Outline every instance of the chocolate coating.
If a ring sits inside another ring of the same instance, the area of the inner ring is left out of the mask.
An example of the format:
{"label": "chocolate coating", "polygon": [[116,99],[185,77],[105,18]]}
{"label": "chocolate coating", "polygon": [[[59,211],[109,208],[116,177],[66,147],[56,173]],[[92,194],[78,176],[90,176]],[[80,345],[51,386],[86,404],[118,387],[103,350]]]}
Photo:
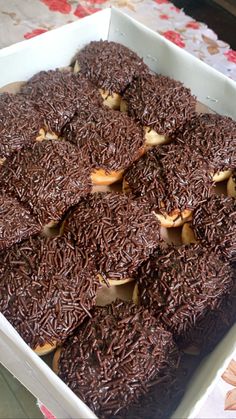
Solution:
{"label": "chocolate coating", "polygon": [[168,370],[178,365],[179,358],[177,350],[172,339],[172,335],[158,326],[158,322],[150,315],[148,311],[129,303],[117,300],[110,305],[103,307],[98,307],[94,310],[92,319],[84,323],[74,336],[68,339],[62,349],[59,361],[59,376],[84,401],[100,418],[116,416],[121,410],[125,410],[142,395],[146,393],[155,380],[168,374]]}
{"label": "chocolate coating", "polygon": [[91,42],[78,52],[73,61],[78,60],[80,66],[81,72],[87,76],[95,85],[111,92],[122,93],[135,77],[141,74],[148,72],[148,68],[137,54],[126,47],[118,43],[100,40]]}
{"label": "chocolate coating", "polygon": [[143,197],[154,211],[169,213],[174,210],[194,209],[198,204],[211,195],[211,176],[205,169],[204,163],[198,155],[187,146],[182,150],[175,144],[168,145],[151,149],[128,169],[124,176],[124,180],[128,183],[130,189],[136,197]]}
{"label": "chocolate coating", "polygon": [[198,153],[201,157],[205,159],[209,171],[215,173],[226,170],[233,169],[236,167],[236,122],[230,118],[225,116],[214,114],[200,114],[185,124],[182,130],[178,132],[174,139],[179,144],[187,144]]}
{"label": "chocolate coating", "polygon": [[188,331],[194,328],[199,321],[210,312],[218,309],[223,298],[232,291],[234,281],[231,267],[229,261],[222,261],[218,254],[211,249],[203,247],[199,245],[194,245],[175,248],[169,246],[160,250],[145,263],[140,270],[138,281],[139,299],[140,304],[149,309],[151,312],[166,329],[172,331],[175,337],[185,336]]}
{"label": "chocolate coating", "polygon": [[125,92],[124,97],[128,104],[128,111],[129,115],[136,119],[143,125],[149,127],[154,130],[159,134],[168,136],[185,123],[190,118],[195,114],[196,98],[190,94],[192,92],[181,83],[168,77],[160,75],[147,74],[137,78],[128,88]]}
{"label": "chocolate coating", "polygon": [[40,227],[36,220],[30,212],[21,204],[17,200],[12,197],[8,196],[4,194],[0,196],[0,251],[36,233],[40,231]]}
{"label": "chocolate coating", "polygon": [[51,70],[49,71],[42,71],[33,76],[21,89],[21,92],[26,98],[30,98],[34,104],[35,108],[43,115],[45,123],[44,129],[60,134],[63,127],[73,116],[77,108],[81,106],[87,107],[88,105],[99,106],[103,103],[100,94],[82,74],[76,75],[68,71]]}
{"label": "chocolate coating", "polygon": [[236,322],[236,269],[231,265],[233,281],[233,287],[229,294],[225,295],[216,309],[208,311],[204,316],[199,318],[193,328],[187,329],[184,335],[182,335],[178,342],[178,346],[182,348],[186,347],[190,343],[196,347],[201,353],[206,354],[213,350],[215,347],[229,330]]}
{"label": "chocolate coating", "polygon": [[80,110],[70,123],[67,124],[63,133],[65,137],[80,148],[84,147],[90,157],[90,162],[93,168],[102,168],[108,171],[119,170],[127,168],[140,154],[140,149],[144,144],[144,136],[142,127],[137,125],[133,120],[126,115],[108,108],[95,109],[89,108]]}
{"label": "chocolate coating", "polygon": [[89,264],[84,254],[65,237],[50,239],[39,237],[31,237],[31,238],[14,246],[10,249],[0,253],[0,310],[16,329],[30,347],[42,346],[47,343],[62,343],[75,327],[81,324],[86,317],[90,316],[89,311],[95,304],[96,292],[99,285],[95,275],[96,271],[93,266]]}
{"label": "chocolate coating", "polygon": [[21,95],[17,94],[2,93],[0,96],[0,159],[8,157],[15,151],[20,149],[25,145],[30,144],[34,142],[39,133],[40,128],[43,126],[43,120],[40,114],[33,106],[32,102],[22,97]]}
{"label": "chocolate coating", "polygon": [[195,235],[197,239],[207,246],[214,246],[220,253],[226,257],[236,257],[236,199],[220,195],[218,196],[213,196],[208,200],[204,202],[198,207],[196,209],[193,214],[192,227]]}
{"label": "chocolate coating", "polygon": [[132,277],[140,264],[147,259],[154,249],[159,244],[160,238],[160,229],[159,224],[155,216],[148,211],[142,204],[125,195],[118,193],[98,193],[87,197],[81,201],[74,211],[69,217],[65,228],[71,232],[79,248],[89,253],[91,258],[94,258],[97,264],[97,268],[104,279],[108,278],[118,280]]}
{"label": "chocolate coating", "polygon": [[11,160],[6,162],[2,168],[0,179],[0,184],[10,193],[15,196],[22,202],[28,205],[41,224],[46,224],[51,221],[59,221],[66,210],[71,206],[76,204],[81,198],[91,191],[91,183],[90,176],[91,170],[88,163],[85,159],[85,154],[69,143],[64,141],[51,140],[33,144],[32,148],[25,148],[14,154]]}

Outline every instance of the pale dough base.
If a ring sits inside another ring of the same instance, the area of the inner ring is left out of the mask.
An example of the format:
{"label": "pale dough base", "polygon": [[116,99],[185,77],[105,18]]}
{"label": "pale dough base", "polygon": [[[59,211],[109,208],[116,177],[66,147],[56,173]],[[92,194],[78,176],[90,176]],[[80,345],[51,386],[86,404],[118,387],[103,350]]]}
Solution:
{"label": "pale dough base", "polygon": [[231,176],[228,181],[227,184],[227,194],[232,197],[236,198],[236,182],[234,180],[232,176]]}
{"label": "pale dough base", "polygon": [[57,345],[56,346],[56,342],[52,345],[48,343],[47,343],[42,346],[40,346],[38,345],[34,350],[35,353],[40,356],[44,356],[44,355],[48,354],[56,349]]}
{"label": "pale dough base", "polygon": [[97,169],[92,172],[91,177],[93,185],[110,185],[116,182],[121,180],[123,176],[124,170],[112,171],[108,173],[103,169]]}
{"label": "pale dough base", "polygon": [[103,99],[103,104],[111,109],[120,110],[120,106],[121,98],[120,94],[113,92],[110,96],[109,92],[103,89],[99,89],[99,91]]}
{"label": "pale dough base", "polygon": [[225,171],[221,171],[217,173],[214,174],[212,179],[213,179],[214,182],[221,182],[227,179],[231,176],[231,170],[227,170]]}
{"label": "pale dough base", "polygon": [[[127,278],[119,280],[113,279],[108,279],[107,282],[108,282],[110,286],[118,286],[126,284],[131,282],[134,281],[134,278]],[[106,284],[106,283],[103,278],[100,274],[98,274],[99,280],[101,284]]]}
{"label": "pale dough base", "polygon": [[154,146],[161,145],[165,144],[169,142],[167,137],[163,135],[158,134],[155,130],[151,129],[148,127],[144,127],[145,135],[145,145],[148,146]]}
{"label": "pale dough base", "polygon": [[53,359],[52,363],[52,367],[53,371],[57,374],[59,373],[59,361],[61,352],[61,348],[58,348],[55,353]]}
{"label": "pale dough base", "polygon": [[182,226],[186,221],[190,221],[192,216],[192,211],[188,209],[186,209],[181,212],[178,209],[174,210],[169,214],[164,215],[160,213],[157,213],[153,212],[159,221],[161,225],[162,226],[167,228],[178,227]]}
{"label": "pale dough base", "polygon": [[193,231],[189,224],[190,223],[185,223],[182,228],[181,236],[183,245],[187,245],[193,243],[197,243],[197,241]]}

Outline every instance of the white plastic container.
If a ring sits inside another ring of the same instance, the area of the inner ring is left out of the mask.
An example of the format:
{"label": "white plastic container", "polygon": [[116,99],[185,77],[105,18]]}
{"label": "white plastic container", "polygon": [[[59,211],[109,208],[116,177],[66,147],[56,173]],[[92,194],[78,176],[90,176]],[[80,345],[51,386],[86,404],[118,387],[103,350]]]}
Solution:
{"label": "white plastic container", "polygon": [[[0,51],[0,88],[13,82],[26,80],[38,71],[52,69],[68,65],[76,51],[92,40],[108,39],[119,42],[134,50],[140,55],[153,71],[167,75],[183,82],[197,96],[198,100],[218,113],[228,115],[236,119],[236,83],[210,67],[135,20],[115,9],[107,9],[95,14],[32,39],[15,44]],[[80,400],[24,342],[6,319],[0,313],[0,362],[8,369],[37,397],[48,407],[57,418],[96,418],[89,408]],[[227,365],[236,347],[236,326],[234,326],[211,354],[204,361],[197,370],[182,401],[172,417],[178,418],[194,418],[204,402],[214,384]]]}

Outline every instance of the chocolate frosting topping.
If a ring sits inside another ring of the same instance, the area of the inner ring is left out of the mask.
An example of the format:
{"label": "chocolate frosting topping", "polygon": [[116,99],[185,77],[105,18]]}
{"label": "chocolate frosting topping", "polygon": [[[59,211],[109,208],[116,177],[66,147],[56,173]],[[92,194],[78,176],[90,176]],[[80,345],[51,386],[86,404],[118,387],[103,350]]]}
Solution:
{"label": "chocolate frosting topping", "polygon": [[43,120],[40,114],[33,106],[31,101],[22,97],[21,95],[17,94],[2,93],[0,96],[0,159],[10,156],[13,152],[34,141],[38,135],[40,129],[43,125]]}
{"label": "chocolate frosting topping", "polygon": [[15,245],[9,250],[0,253],[0,310],[15,328],[31,348],[49,343],[61,343],[89,315],[89,311],[95,304],[96,293],[99,283],[95,275],[96,271],[93,266],[89,265],[84,254],[65,237],[53,239],[48,239],[40,237],[33,237],[19,244]]}
{"label": "chocolate frosting topping", "polygon": [[118,43],[106,41],[92,41],[75,55],[74,61],[78,60],[82,73],[86,75],[94,84],[101,88],[110,92],[122,93],[135,77],[141,74],[149,72],[148,68],[137,54],[126,47]]}
{"label": "chocolate frosting topping", "polygon": [[198,239],[207,246],[213,246],[220,251],[220,253],[227,257],[236,257],[236,199],[221,195],[219,196],[213,196],[204,202],[198,207],[196,209],[193,214],[192,227],[196,238]]}
{"label": "chocolate frosting topping", "polygon": [[183,84],[168,77],[159,75],[147,74],[136,79],[128,88],[125,92],[124,97],[128,104],[128,111],[129,115],[136,119],[145,126],[149,127],[154,130],[159,134],[168,136],[185,123],[190,118],[195,114],[196,99],[191,94],[191,90],[183,86]]}
{"label": "chocolate frosting topping", "polygon": [[149,151],[130,167],[125,174],[124,178],[132,192],[137,197],[143,197],[154,211],[169,213],[174,210],[194,209],[198,204],[211,195],[211,176],[205,169],[205,164],[197,153],[186,146],[184,149],[180,149],[178,145],[172,144],[154,148]]}
{"label": "chocolate frosting topping", "polygon": [[71,232],[79,248],[84,250],[90,254],[90,257],[96,259],[97,267],[104,279],[108,278],[119,280],[132,277],[140,264],[147,259],[154,249],[159,244],[160,236],[160,231],[159,224],[155,216],[148,211],[138,200],[134,201],[128,196],[117,193],[96,193],[82,200],[73,213],[69,217],[65,228]]}
{"label": "chocolate frosting topping", "polygon": [[91,191],[91,182],[90,177],[91,169],[87,161],[85,161],[85,154],[69,143],[64,141],[51,140],[33,144],[32,148],[25,148],[15,153],[10,161],[6,161],[2,168],[0,179],[0,184],[10,193],[15,196],[22,202],[28,205],[41,224],[45,224],[53,220],[58,221],[69,207],[76,204],[81,198]]}
{"label": "chocolate frosting topping", "polygon": [[198,153],[203,158],[204,158],[208,166],[209,170],[215,173],[221,171],[232,169],[236,168],[236,122],[228,117],[215,114],[200,114],[185,124],[185,126],[173,138],[179,144],[187,144]]}
{"label": "chocolate frosting topping", "polygon": [[21,89],[21,94],[32,100],[36,109],[43,115],[45,122],[45,129],[60,134],[62,128],[73,116],[78,107],[91,105],[100,106],[102,103],[102,98],[97,90],[82,74],[76,75],[68,71],[52,70],[48,71],[42,71],[33,76]]}
{"label": "chocolate frosting topping", "polygon": [[216,310],[220,305],[223,298],[230,293],[233,287],[233,276],[229,261],[222,261],[218,254],[209,248],[205,248],[199,245],[193,245],[176,248],[169,246],[160,250],[149,259],[140,269],[138,280],[139,300],[140,304],[149,309],[151,312],[166,329],[173,332],[176,337],[184,335],[195,326],[197,321],[204,317],[209,311]]}
{"label": "chocolate frosting topping", "polygon": [[103,307],[98,307],[94,310],[92,319],[84,323],[80,329],[76,331],[75,335],[68,339],[62,348],[59,363],[59,375],[62,380],[100,417],[115,417],[122,409],[127,410],[128,406],[139,399],[158,378],[165,376],[170,368],[177,367],[179,359],[178,353],[172,339],[172,335],[158,326],[158,322],[150,315],[148,311],[129,303],[117,300],[110,305]]}
{"label": "chocolate frosting topping", "polygon": [[11,197],[4,194],[0,196],[0,251],[10,246],[15,243],[27,238],[36,233],[40,231],[40,226],[29,211],[15,199]]}
{"label": "chocolate frosting topping", "polygon": [[69,140],[80,148],[84,147],[90,157],[90,162],[93,168],[102,168],[108,171],[124,169],[128,167],[140,154],[140,149],[144,143],[144,136],[142,127],[135,124],[133,120],[126,115],[108,108],[96,108],[86,107],[88,108],[79,110],[77,114],[65,128],[64,133],[65,138]]}

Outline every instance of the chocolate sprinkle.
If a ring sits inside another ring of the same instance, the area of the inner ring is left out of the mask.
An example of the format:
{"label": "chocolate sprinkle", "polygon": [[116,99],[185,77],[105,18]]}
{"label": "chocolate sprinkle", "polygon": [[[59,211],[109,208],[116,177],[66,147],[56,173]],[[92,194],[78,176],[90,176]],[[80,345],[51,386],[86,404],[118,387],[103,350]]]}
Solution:
{"label": "chocolate sprinkle", "polygon": [[141,74],[146,73],[150,70],[148,68],[137,54],[126,47],[118,43],[106,41],[92,41],[75,55],[74,61],[78,60],[80,66],[81,72],[87,76],[95,85],[110,92],[122,93],[135,77]]}
{"label": "chocolate sprinkle", "polygon": [[0,179],[0,184],[11,194],[15,196],[22,202],[28,205],[41,224],[46,224],[51,221],[59,221],[66,210],[71,206],[76,204],[81,198],[91,191],[91,182],[90,177],[91,169],[88,163],[85,159],[85,154],[69,143],[64,141],[51,140],[33,144],[32,148],[25,148],[15,153],[10,161],[6,161],[2,168]]}
{"label": "chocolate sprinkle", "polygon": [[33,106],[32,102],[22,97],[21,95],[17,94],[2,93],[0,96],[0,159],[10,156],[15,150],[19,150],[25,145],[29,144],[35,141],[36,137],[39,135],[39,131],[43,124],[43,120],[40,114]]}
{"label": "chocolate sprinkle", "polygon": [[136,125],[134,121],[126,115],[110,109],[93,109],[90,107],[80,110],[72,120],[65,128],[63,135],[69,140],[80,148],[84,147],[87,151],[90,158],[90,162],[93,168],[102,168],[108,171],[124,169],[128,167],[140,154],[140,149],[144,143],[144,136],[142,127]]}
{"label": "chocolate sprinkle", "polygon": [[147,74],[137,78],[128,88],[125,92],[124,97],[128,104],[128,114],[139,121],[143,126],[147,126],[154,130],[159,134],[168,136],[181,126],[195,114],[196,101],[195,97],[191,95],[191,91],[181,83],[168,77],[160,75]]}
{"label": "chocolate sprinkle", "polygon": [[216,309],[208,311],[205,315],[197,320],[193,328],[189,328],[181,337],[178,341],[178,347],[185,348],[190,343],[197,348],[204,356],[214,349],[216,345],[224,336],[235,323],[236,319],[236,268],[231,265],[233,281],[234,281],[233,287],[229,294],[223,297],[219,305]]}
{"label": "chocolate sprinkle", "polygon": [[168,145],[151,149],[128,169],[124,176],[124,180],[128,183],[129,188],[136,197],[143,197],[154,211],[169,213],[176,209],[181,210],[188,209],[192,210],[205,199],[211,195],[211,175],[205,171],[205,162],[192,150],[186,146],[182,151],[176,144]]}
{"label": "chocolate sprinkle", "polygon": [[70,231],[80,249],[83,249],[90,254],[90,257],[96,259],[97,267],[104,279],[108,278],[118,280],[124,279],[132,277],[140,264],[147,259],[152,252],[159,243],[160,239],[160,226],[155,216],[145,209],[143,205],[127,196],[119,193],[96,193],[82,200],[73,213],[69,216],[65,229]]}
{"label": "chocolate sprinkle", "polygon": [[171,335],[158,326],[158,322],[150,315],[148,311],[129,303],[118,300],[108,306],[95,308],[92,319],[83,324],[76,334],[67,340],[61,351],[59,362],[59,377],[101,418],[108,418],[116,416],[122,409],[126,411],[128,407],[139,399],[159,379],[168,375],[168,370],[178,367],[179,356]]}
{"label": "chocolate sprinkle", "polygon": [[207,246],[214,246],[220,253],[226,257],[236,257],[236,199],[220,195],[218,196],[213,196],[208,200],[204,202],[198,207],[196,209],[193,214],[192,227],[195,235],[197,239]]}
{"label": "chocolate sprinkle", "polygon": [[81,106],[87,107],[88,105],[99,106],[102,104],[102,99],[98,91],[92,85],[82,74],[76,75],[68,71],[51,70],[49,71],[42,71],[33,76],[21,89],[21,94],[32,100],[36,109],[43,115],[45,122],[45,129],[55,133],[60,134],[63,127],[73,116],[77,108]]}
{"label": "chocolate sprinkle", "polygon": [[95,304],[96,294],[99,284],[96,278],[94,266],[88,264],[86,256],[65,237],[50,239],[39,237],[33,237],[19,244],[15,245],[7,251],[0,253],[0,310],[16,329],[30,347],[42,346],[47,343],[62,343],[74,329],[83,322],[86,317],[90,316],[89,312]]}
{"label": "chocolate sprinkle", "polygon": [[40,226],[29,211],[15,199],[9,196],[5,195],[1,195],[0,198],[0,251],[10,246],[15,243],[27,238],[36,233],[40,231]]}
{"label": "chocolate sprinkle", "polygon": [[198,153],[201,157],[205,159],[209,171],[216,173],[222,171],[236,168],[236,122],[229,117],[213,114],[200,114],[185,124],[184,128],[174,137],[178,144],[187,144]]}
{"label": "chocolate sprinkle", "polygon": [[232,270],[228,261],[222,261],[218,254],[209,248],[205,248],[197,244],[198,245],[186,246],[175,248],[169,246],[160,250],[147,261],[140,269],[138,280],[139,300],[140,304],[149,309],[158,320],[162,326],[173,333],[175,337],[185,336],[198,322],[211,311],[218,309],[223,298],[230,293],[233,287],[233,279]]}

